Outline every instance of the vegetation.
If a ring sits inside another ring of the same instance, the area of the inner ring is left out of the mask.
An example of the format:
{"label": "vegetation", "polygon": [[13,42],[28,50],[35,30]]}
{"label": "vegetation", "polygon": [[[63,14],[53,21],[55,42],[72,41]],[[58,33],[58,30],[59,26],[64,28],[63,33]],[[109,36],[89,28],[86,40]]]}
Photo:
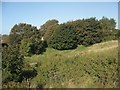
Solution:
{"label": "vegetation", "polygon": [[[92,49],[87,48],[85,48],[81,51],[77,49],[76,48],[73,52],[72,50],[68,51],[54,51],[54,49],[51,50],[50,47],[48,50],[44,55],[34,56],[30,58],[26,58],[26,61],[30,63],[37,62],[38,64],[37,71],[38,69],[38,75],[30,82],[33,82],[32,85],[36,85],[39,84],[44,86],[45,87],[54,87],[52,88],[61,87],[59,88],[64,87],[70,88],[71,87],[76,88],[80,88],[84,87],[89,88],[98,88],[103,87],[101,88],[108,87],[117,87],[117,83],[118,77],[117,78],[118,73],[118,69],[117,62],[118,64],[117,52],[117,48],[113,48],[106,50],[107,44],[108,43],[104,44],[104,48],[102,44],[97,45],[98,49],[102,49],[98,47],[102,47],[105,50],[96,52],[88,52],[94,48],[96,48],[96,46],[91,46]],[[117,46],[117,42],[108,42],[113,46]],[[78,47],[81,48],[81,46]],[[112,54],[113,53],[115,54]]]}
{"label": "vegetation", "polygon": [[60,26],[59,24],[59,28],[58,26],[57,30],[54,31],[53,35],[49,40],[49,44],[48,42],[49,46],[50,46],[54,48],[55,49],[62,50],[73,49],[77,47],[77,43],[75,31],[72,29],[70,25],[61,24]]}
{"label": "vegetation", "polygon": [[2,57],[2,61],[3,75],[3,84],[5,81],[5,83],[12,80],[13,81],[19,81],[19,77],[22,71],[24,57],[20,54],[17,46],[10,46],[7,48],[3,48]]}
{"label": "vegetation", "polygon": [[118,42],[116,41],[118,34],[119,36],[118,30],[115,29],[116,23],[114,19],[109,19],[105,17],[99,20],[93,17],[92,18],[82,19],[67,22],[62,24],[58,24],[58,21],[54,19],[53,20],[49,20],[38,29],[34,26],[24,23],[17,24],[13,26],[9,35],[2,35],[2,58],[3,84],[3,88],[38,88],[49,87],[47,88],[54,87],[52,88],[58,87],[62,88],[63,87],[69,87],[79,88],[83,87],[88,88],[99,87],[108,88],[112,87],[117,87],[118,81],[118,69],[117,65],[118,61],[117,54]]}
{"label": "vegetation", "polygon": [[[41,87],[48,87],[46,88],[54,87],[52,88],[58,87],[62,88],[64,87],[69,88],[73,87],[74,88],[80,88],[84,87],[89,88],[113,88],[117,87],[118,79],[117,74],[118,76],[118,59],[117,55],[118,51],[117,52],[118,45],[117,47],[118,43],[117,41],[108,41],[110,42],[99,43],[101,44],[96,44],[92,46],[88,47],[80,46],[77,48],[73,50],[65,50],[61,51],[50,48],[47,48],[46,52],[40,55],[34,55],[31,57],[26,57],[24,61],[26,69],[35,68],[37,72],[37,76],[33,77],[34,78],[30,79],[31,86],[32,88]],[[18,84],[16,85],[20,85],[20,87],[24,87],[25,84],[28,89],[28,87],[27,82],[24,81],[20,84]],[[14,84],[16,83],[10,82]]]}
{"label": "vegetation", "polygon": [[21,41],[20,50],[21,54],[23,54],[25,56],[30,56],[34,54],[40,54],[46,50],[44,49],[48,46],[47,45],[45,41],[37,40],[31,39],[33,40],[29,39],[24,39]]}

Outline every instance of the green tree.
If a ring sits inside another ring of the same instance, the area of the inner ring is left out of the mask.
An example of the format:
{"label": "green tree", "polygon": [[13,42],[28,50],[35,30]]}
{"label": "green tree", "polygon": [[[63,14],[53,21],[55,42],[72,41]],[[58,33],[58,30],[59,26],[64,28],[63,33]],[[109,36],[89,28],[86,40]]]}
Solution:
{"label": "green tree", "polygon": [[30,56],[32,53],[31,49],[32,43],[30,39],[24,39],[21,41],[20,50],[21,54],[23,54],[25,56]]}
{"label": "green tree", "polygon": [[3,82],[7,79],[8,80],[15,80],[15,81],[19,80],[19,77],[22,71],[23,66],[23,62],[24,58],[19,52],[19,47],[17,46],[10,46],[6,48],[3,48],[2,55],[2,62],[3,74],[8,73],[10,74],[6,76],[3,75],[3,79],[4,77]]}
{"label": "green tree", "polygon": [[19,24],[14,25],[12,29],[11,30],[9,37],[10,41],[10,44],[13,45],[20,44],[23,38],[24,40],[25,38],[28,39],[34,36],[35,37],[40,37],[40,35],[41,37],[40,32],[37,28],[37,27],[30,25],[32,24],[21,23]]}
{"label": "green tree", "polygon": [[99,20],[101,28],[107,30],[111,30],[115,29],[116,25],[116,23],[114,19],[113,18],[109,19],[106,17],[101,17],[103,18]]}
{"label": "green tree", "polygon": [[48,46],[49,44],[49,46],[59,50],[63,50],[72,49],[77,47],[76,39],[76,35],[74,30],[72,30],[72,27],[70,25],[63,24],[59,25],[58,29],[57,27],[53,34],[51,38],[50,39]]}
{"label": "green tree", "polygon": [[41,25],[40,30],[42,32],[42,36],[43,36],[45,40],[49,39],[52,34],[54,31],[53,27],[54,28],[57,24],[58,26],[58,20],[52,19],[53,20],[48,20],[45,24]]}
{"label": "green tree", "polygon": [[47,44],[46,42],[41,40],[38,38],[32,38],[28,39],[24,39],[21,41],[20,50],[21,54],[23,54],[25,56],[30,56],[34,54],[40,54],[44,52],[46,50]]}
{"label": "green tree", "polygon": [[78,42],[77,40],[78,44],[79,44],[87,46],[97,43],[101,42],[103,37],[102,36],[102,32],[99,21],[95,18],[93,17],[91,18],[80,20],[75,21],[78,22],[74,24],[77,24],[74,26],[76,26],[74,30],[76,31],[77,38]]}
{"label": "green tree", "polygon": [[116,39],[116,36],[115,38],[117,31],[116,29],[115,31],[116,24],[115,20],[112,18],[110,19],[106,17],[103,17],[103,18],[99,20],[102,32],[103,32],[103,41]]}
{"label": "green tree", "polygon": [[83,42],[83,44],[88,45],[90,45],[101,42],[103,37],[102,38],[103,35],[101,34],[103,34],[101,30],[101,28],[99,22],[96,18],[88,18],[90,19],[85,19],[85,25],[86,23],[85,32],[86,30],[85,35],[86,33],[84,40],[85,38],[85,42]]}
{"label": "green tree", "polygon": [[55,25],[53,25],[48,28],[44,34],[43,39],[44,37],[44,41],[45,39],[48,43],[49,41],[49,40],[58,26],[60,25],[57,24]]}

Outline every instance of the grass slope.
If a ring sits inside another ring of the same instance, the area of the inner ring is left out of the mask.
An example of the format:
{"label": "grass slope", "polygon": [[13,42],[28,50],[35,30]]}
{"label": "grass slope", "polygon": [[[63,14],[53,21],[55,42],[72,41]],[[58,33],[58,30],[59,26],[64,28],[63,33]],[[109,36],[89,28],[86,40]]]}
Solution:
{"label": "grass slope", "polygon": [[40,55],[35,55],[31,57],[26,57],[25,62],[26,62],[26,66],[36,68],[38,75],[31,80],[32,87],[37,87],[41,86],[51,88],[59,87],[60,88],[64,87],[69,88],[96,88],[103,87],[108,88],[113,87],[117,87],[117,83],[118,77],[117,79],[118,71],[118,64],[117,66],[118,60],[118,41],[112,40],[114,41],[110,41],[97,44],[90,46],[91,47],[77,46],[79,47],[73,50],[69,50],[59,51],[51,48],[47,48],[46,52],[44,54]]}

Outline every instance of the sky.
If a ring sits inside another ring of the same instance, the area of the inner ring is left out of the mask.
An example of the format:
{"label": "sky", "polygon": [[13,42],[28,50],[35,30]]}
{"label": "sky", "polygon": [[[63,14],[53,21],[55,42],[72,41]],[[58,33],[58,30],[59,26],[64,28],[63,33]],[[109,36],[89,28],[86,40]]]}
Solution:
{"label": "sky", "polygon": [[118,23],[118,3],[116,2],[75,2],[77,3],[73,2],[2,2],[2,34],[9,34],[10,31],[12,27],[16,24],[22,23],[26,23],[31,24],[38,27],[38,28],[47,21],[52,19],[56,19],[61,23],[73,20],[75,20],[84,18],[97,17],[95,18],[100,19],[104,16],[110,18],[114,18]]}

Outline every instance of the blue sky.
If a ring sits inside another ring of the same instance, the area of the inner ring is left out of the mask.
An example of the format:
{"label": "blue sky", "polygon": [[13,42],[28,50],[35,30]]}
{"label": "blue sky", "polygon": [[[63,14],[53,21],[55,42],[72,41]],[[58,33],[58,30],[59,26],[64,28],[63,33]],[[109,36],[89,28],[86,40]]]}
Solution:
{"label": "blue sky", "polygon": [[117,22],[118,20],[118,3],[116,2],[79,2],[75,3],[71,2],[72,3],[64,2],[48,2],[35,2],[37,3],[29,2],[10,2],[3,2],[2,5],[2,34],[9,34],[9,33],[11,29],[15,24],[22,23],[26,23],[31,24],[38,27],[39,29],[40,25],[44,24],[47,20],[56,19],[61,23],[66,22],[72,20],[80,19],[84,18],[95,17],[98,19],[102,18],[104,16],[110,18],[114,18]]}

